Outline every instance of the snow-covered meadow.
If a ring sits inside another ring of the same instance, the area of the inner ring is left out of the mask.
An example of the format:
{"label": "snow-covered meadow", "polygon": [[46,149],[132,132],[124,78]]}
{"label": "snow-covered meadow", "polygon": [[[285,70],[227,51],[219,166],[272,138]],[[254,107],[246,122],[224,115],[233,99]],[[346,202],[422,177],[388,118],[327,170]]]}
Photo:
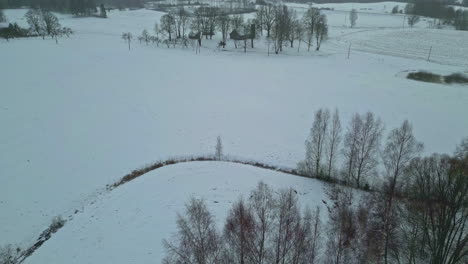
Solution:
{"label": "snow-covered meadow", "polygon": [[198,197],[202,194],[211,212],[216,216],[215,223],[222,228],[226,216],[232,204],[239,198],[248,199],[251,192],[259,181],[267,182],[275,190],[292,187],[298,194],[302,207],[314,208],[318,205],[321,209],[321,214],[324,221],[327,214],[322,200],[327,200],[324,190],[324,184],[316,180],[292,176],[243,165],[215,162],[198,162],[190,164],[180,164],[166,167],[143,176],[128,184],[118,188],[102,199],[86,208],[80,213],[38,251],[29,258],[25,263],[154,263],[160,263],[164,255],[162,240],[171,238],[176,228],[176,212],[183,213],[185,209],[185,203],[193,196]]}
{"label": "snow-covered meadow", "polygon": [[[460,85],[444,85],[418,82],[405,79],[403,73],[413,70],[428,70],[442,74],[468,71],[468,36],[467,32],[428,29],[423,21],[414,29],[402,28],[403,16],[384,14],[360,14],[356,29],[344,26],[346,13],[327,11],[330,26],[330,37],[319,52],[289,49],[284,54],[268,56],[264,41],[257,40],[255,49],[248,49],[246,54],[229,42],[227,52],[216,49],[217,40],[205,41],[200,55],[189,49],[159,47],[133,42],[131,52],[120,37],[122,32],[132,32],[136,37],[144,28],[151,30],[163,13],[146,10],[109,12],[109,19],[81,18],[59,15],[62,25],[70,27],[77,33],[70,38],[59,39],[58,45],[51,39],[0,40],[0,214],[0,245],[9,243],[28,246],[56,215],[69,216],[76,208],[86,211],[70,222],[38,251],[28,263],[62,262],[66,259],[72,263],[93,262],[95,256],[102,258],[112,250],[117,252],[129,236],[140,234],[141,242],[152,242],[138,249],[142,255],[152,253],[155,261],[161,256],[160,239],[174,231],[173,219],[190,193],[212,200],[216,197],[225,202],[210,206],[221,219],[229,202],[254,188],[260,178],[273,186],[296,186],[314,189],[315,195],[305,196],[304,203],[317,204],[324,193],[316,181],[236,166],[213,164],[187,164],[151,174],[100,199],[106,184],[112,183],[128,172],[153,161],[170,157],[213,153],[217,135],[222,136],[225,153],[293,168],[304,155],[304,143],[313,120],[314,111],[322,107],[339,108],[344,126],[355,112],[372,111],[385,122],[387,131],[407,119],[413,123],[416,137],[425,143],[425,153],[450,152],[468,132],[468,87]],[[5,10],[8,20],[25,26],[24,10]],[[98,249],[104,240],[110,248],[87,255],[80,247]],[[427,62],[423,56],[430,45],[434,45],[434,61]],[[346,60],[349,41],[357,47]],[[127,264],[133,261],[116,254],[115,259]],[[120,231],[113,228],[129,227],[119,241]],[[229,185],[231,189],[210,193],[211,188],[225,189]],[[141,229],[142,220],[145,227],[154,229],[147,231]],[[115,218],[109,213],[119,209]],[[140,232],[133,235],[131,228]],[[117,221],[108,225],[104,221]]]}

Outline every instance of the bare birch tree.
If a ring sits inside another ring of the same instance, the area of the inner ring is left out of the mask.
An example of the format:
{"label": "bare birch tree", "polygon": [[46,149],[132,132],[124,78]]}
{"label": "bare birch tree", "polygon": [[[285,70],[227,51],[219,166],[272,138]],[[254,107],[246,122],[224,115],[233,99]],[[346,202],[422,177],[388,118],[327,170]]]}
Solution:
{"label": "bare birch tree", "polygon": [[305,43],[306,41],[308,47],[308,51],[310,51],[310,47],[313,45],[314,39],[313,39],[315,31],[317,21],[318,21],[321,14],[320,15],[320,10],[317,8],[309,8],[304,15],[302,19],[303,21],[306,38],[305,39]]}
{"label": "bare birch tree", "polygon": [[122,34],[122,39],[125,40],[128,44],[128,48],[130,51],[131,47],[131,42],[133,38],[133,35],[129,32],[125,33]]}
{"label": "bare birch tree", "polygon": [[326,151],[327,159],[327,177],[331,177],[337,157],[338,152],[341,141],[341,135],[342,131],[340,119],[338,109],[335,109],[332,120],[327,137]]}
{"label": "bare birch tree", "polygon": [[294,228],[299,219],[298,197],[292,189],[286,189],[279,192],[276,222],[272,240],[273,261],[270,263],[279,264],[283,264],[288,263],[287,258],[293,248]]}
{"label": "bare birch tree", "polygon": [[177,232],[172,242],[164,240],[163,243],[166,250],[166,256],[162,263],[167,264],[183,263],[206,264],[214,264],[220,262],[220,254],[222,247],[222,240],[216,229],[212,214],[208,210],[206,203],[202,200],[193,198],[186,206],[185,215],[177,215]]}
{"label": "bare birch tree", "polygon": [[315,25],[315,29],[316,45],[316,51],[319,51],[321,46],[322,41],[328,36],[328,28],[327,19],[326,15],[323,14],[319,16],[319,19]]}
{"label": "bare birch tree", "polygon": [[408,165],[423,149],[423,144],[417,141],[413,134],[412,125],[406,119],[400,127],[392,130],[389,135],[382,156],[383,164],[385,168],[387,186],[386,187],[386,197],[384,225],[384,238],[385,242],[384,247],[384,259],[385,263],[388,263],[389,253],[389,245],[393,236],[390,234],[392,233],[391,226],[389,222],[393,215],[397,213],[394,207],[394,198],[397,191],[398,190],[402,175]]}
{"label": "bare birch tree", "polygon": [[275,212],[276,200],[273,196],[273,192],[267,184],[260,182],[255,190],[251,194],[249,201],[249,204],[252,209],[255,223],[255,231],[253,235],[253,240],[254,262],[258,264],[268,263],[268,256],[272,254],[268,244],[271,238],[271,233],[275,219]]}
{"label": "bare birch tree", "polygon": [[223,148],[222,141],[220,136],[217,137],[217,142],[215,148],[215,156],[216,160],[221,160],[223,156]]}
{"label": "bare birch tree", "polygon": [[224,236],[226,244],[224,259],[228,263],[238,263],[242,264],[249,263],[253,263],[255,258],[254,251],[254,242],[253,238],[255,233],[255,224],[254,217],[250,208],[246,205],[242,199],[239,199],[232,207],[227,217],[224,229]]}
{"label": "bare birch tree", "polygon": [[307,165],[309,172],[312,176],[319,177],[322,173],[322,167],[323,157],[325,153],[324,147],[326,143],[329,123],[330,113],[328,109],[320,109],[316,111],[314,121],[310,133],[309,137],[306,141],[306,157],[305,161]]}
{"label": "bare birch tree", "polygon": [[373,113],[369,112],[362,116],[356,114],[352,119],[345,136],[345,144],[344,149],[345,161],[347,169],[347,173],[346,177],[348,181],[352,181],[356,187],[360,188],[367,179],[370,173],[374,171],[378,163],[378,152],[380,147],[380,143],[383,130],[383,125],[380,119],[376,119]]}

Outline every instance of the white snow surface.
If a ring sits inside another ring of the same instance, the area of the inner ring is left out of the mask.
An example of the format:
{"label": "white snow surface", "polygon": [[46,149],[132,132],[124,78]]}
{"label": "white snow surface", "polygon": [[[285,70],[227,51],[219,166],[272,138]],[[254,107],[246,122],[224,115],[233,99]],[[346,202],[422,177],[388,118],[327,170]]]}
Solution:
{"label": "white snow surface", "polygon": [[112,263],[116,264],[139,263],[160,263],[164,256],[163,239],[170,239],[176,231],[176,213],[184,213],[186,202],[192,197],[205,199],[209,209],[215,216],[218,230],[222,230],[225,218],[233,202],[240,198],[247,200],[251,191],[255,188],[259,181],[265,182],[276,191],[282,188],[292,188],[297,192],[301,206],[313,209],[318,205],[321,209],[321,215],[325,218],[327,213],[322,200],[327,200],[322,183],[316,180],[288,175],[244,165],[216,162],[196,162],[169,166],[149,173],[116,189],[95,203],[84,209],[84,213],[79,213],[24,263]]}
{"label": "white snow surface", "polygon": [[[372,111],[385,122],[387,132],[408,118],[412,123],[416,137],[425,143],[425,153],[452,152],[455,146],[468,132],[468,90],[467,86],[424,83],[405,79],[405,73],[414,70],[427,70],[442,74],[468,71],[467,33],[447,29],[435,31],[420,22],[415,29],[401,29],[403,16],[382,14],[360,14],[356,29],[344,25],[345,13],[329,12],[330,37],[319,52],[288,47],[283,54],[268,56],[264,41],[256,40],[256,47],[245,54],[229,41],[227,51],[216,49],[219,37],[209,41],[204,40],[201,55],[190,49],[159,47],[133,42],[131,52],[120,37],[122,32],[131,31],[136,37],[144,28],[150,30],[163,13],[145,10],[120,12],[111,11],[108,19],[90,18],[76,18],[59,14],[60,22],[76,31],[74,37],[60,39],[57,45],[54,40],[37,38],[6,41],[0,40],[0,190],[0,245],[11,243],[26,247],[47,227],[53,217],[60,214],[66,216],[97,199],[106,185],[114,182],[132,170],[154,161],[170,157],[213,153],[217,135],[222,136],[225,153],[282,166],[294,167],[304,156],[304,143],[312,123],[314,112],[322,107],[339,108],[344,128],[354,113]],[[8,20],[25,26],[24,10],[5,10]],[[425,61],[425,55],[430,45],[434,45],[434,61]],[[350,60],[346,59],[349,42],[354,46]],[[446,35],[453,41],[438,42]],[[406,49],[417,42],[418,48]],[[166,213],[174,216],[174,207]],[[191,180],[186,186],[176,188],[191,188]],[[177,190],[166,186],[170,192]],[[186,201],[177,199],[180,204]]]}

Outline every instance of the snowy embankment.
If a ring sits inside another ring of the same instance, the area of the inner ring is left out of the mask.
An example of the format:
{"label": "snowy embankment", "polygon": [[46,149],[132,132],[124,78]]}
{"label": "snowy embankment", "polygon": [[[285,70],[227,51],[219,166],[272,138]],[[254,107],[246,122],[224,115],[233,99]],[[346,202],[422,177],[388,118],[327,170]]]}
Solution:
{"label": "snowy embankment", "polygon": [[[294,167],[304,156],[304,143],[312,123],[314,112],[322,107],[339,108],[344,127],[356,112],[372,111],[384,121],[388,130],[397,126],[406,118],[413,123],[416,137],[425,143],[425,152],[452,152],[454,147],[468,132],[467,106],[468,92],[467,86],[423,83],[402,78],[399,73],[409,70],[431,70],[437,73],[449,73],[468,70],[460,66],[450,66],[417,60],[352,51],[351,59],[346,59],[347,46],[334,38],[360,29],[342,28],[344,14],[332,19],[331,38],[318,53],[287,49],[284,55],[267,57],[265,43],[256,40],[256,48],[245,54],[228,44],[228,52],[215,49],[217,40],[204,41],[202,53],[197,55],[190,49],[171,49],[133,42],[130,53],[119,35],[124,31],[131,31],[136,37],[144,28],[151,30],[161,14],[153,11],[141,10],[128,12],[110,12],[110,19],[60,17],[60,23],[77,31],[73,37],[60,39],[58,45],[51,39],[0,40],[0,59],[0,76],[2,80],[0,102],[0,244],[17,244],[24,248],[32,243],[56,215],[68,216],[93,201],[103,192],[106,185],[116,182],[120,177],[145,164],[175,156],[195,155],[213,152],[216,136],[222,135],[225,153],[280,166]],[[26,25],[23,17],[25,10],[6,10],[7,19]],[[394,25],[398,19],[386,15],[377,25]],[[163,190],[177,191],[157,182]]]}
{"label": "snowy embankment", "polygon": [[292,188],[297,191],[301,205],[313,208],[320,206],[325,220],[326,214],[322,199],[326,200],[323,183],[316,180],[293,176],[249,166],[219,162],[196,162],[173,165],[159,169],[142,176],[114,190],[79,213],[24,263],[159,263],[164,255],[161,239],[170,238],[176,227],[176,212],[183,212],[185,203],[192,196],[205,199],[211,212],[215,214],[218,227],[222,227],[224,219],[232,203],[240,197],[247,198],[258,182],[263,181],[275,189]]}

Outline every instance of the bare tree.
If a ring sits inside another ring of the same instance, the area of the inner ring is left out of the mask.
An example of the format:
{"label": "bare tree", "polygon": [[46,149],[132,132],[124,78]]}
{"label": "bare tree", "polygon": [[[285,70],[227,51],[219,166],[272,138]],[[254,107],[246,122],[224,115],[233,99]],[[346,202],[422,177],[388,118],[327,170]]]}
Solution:
{"label": "bare tree", "polygon": [[357,161],[357,151],[359,143],[359,138],[360,132],[362,125],[362,120],[359,114],[355,114],[352,118],[346,132],[344,139],[344,143],[343,152],[345,164],[345,180],[349,185],[355,176],[355,169]]}
{"label": "bare tree", "polygon": [[164,240],[163,243],[166,250],[166,256],[163,261],[164,264],[189,263],[200,264],[214,264],[220,262],[220,253],[222,249],[222,240],[216,229],[212,214],[208,210],[203,200],[193,198],[186,206],[185,215],[177,215],[177,227],[178,231],[171,242]]}
{"label": "bare tree", "polygon": [[15,251],[11,245],[8,245],[4,247],[0,247],[0,263],[5,264],[16,264],[17,262],[17,250]]}
{"label": "bare tree", "polygon": [[131,43],[131,42],[133,38],[132,34],[129,32],[125,33],[122,34],[122,39],[126,41],[128,43],[128,47],[130,51],[131,45],[130,47]]}
{"label": "bare tree", "polygon": [[[242,15],[236,15],[231,18],[231,25],[232,29],[237,31],[238,33],[243,28],[244,24],[244,19]],[[237,48],[237,40],[234,40],[235,48]]]}
{"label": "bare tree", "polygon": [[288,263],[288,257],[291,253],[293,248],[294,228],[297,224],[300,218],[299,216],[298,199],[293,189],[288,189],[280,191],[278,201],[277,214],[275,228],[273,234],[272,243],[273,259],[272,263],[279,264],[283,264]]}
{"label": "bare tree", "polygon": [[271,238],[271,232],[273,229],[273,225],[276,217],[275,212],[276,200],[273,196],[273,192],[267,184],[260,182],[255,190],[251,194],[249,201],[250,207],[252,208],[255,225],[255,230],[253,236],[253,245],[252,245],[254,256],[254,263],[260,264],[267,263],[267,257],[272,254],[272,253],[268,246],[268,242]]}
{"label": "bare tree", "polygon": [[232,29],[238,30],[239,31],[242,27],[244,24],[244,19],[242,15],[236,15],[232,17],[231,22]]}
{"label": "bare tree", "polygon": [[287,23],[288,23],[288,32],[287,39],[288,39],[290,43],[290,47],[293,48],[294,46],[294,40],[298,39],[298,37],[296,33],[298,32],[297,29],[298,28],[300,27],[300,24],[297,18],[297,14],[295,10],[291,10]]}
{"label": "bare tree", "polygon": [[407,18],[407,22],[410,27],[414,27],[414,25],[415,25],[420,21],[420,17],[417,15],[412,15]]}
{"label": "bare tree", "polygon": [[169,14],[166,14],[162,16],[160,20],[161,30],[167,34],[168,36],[169,41],[172,41],[172,34],[176,31],[175,26],[175,19],[173,15]]}
{"label": "bare tree", "polygon": [[329,218],[327,226],[327,232],[328,238],[326,246],[326,259],[325,263],[336,264],[344,264],[353,259],[351,255],[352,247],[353,246],[356,229],[354,218],[354,213],[352,205],[353,195],[351,190],[336,186],[332,186],[327,193],[329,197],[331,204],[326,204],[329,212]]}
{"label": "bare tree", "polygon": [[319,208],[317,208],[314,215],[309,208],[306,209],[303,217],[298,216],[298,220],[294,227],[294,235],[292,240],[293,246],[290,254],[287,259],[287,263],[295,264],[318,263],[318,252],[320,244],[318,243],[320,238],[320,223]]}
{"label": "bare tree", "polygon": [[316,35],[315,33],[316,41],[316,51],[319,51],[321,46],[322,41],[328,36],[328,27],[326,15],[322,14],[323,15],[320,15],[318,20],[316,24],[315,25],[315,29]]}
{"label": "bare tree", "polygon": [[337,152],[339,148],[339,146],[341,142],[341,135],[342,131],[340,118],[339,115],[338,109],[335,109],[332,120],[329,132],[327,137],[326,150],[328,168],[327,171],[327,177],[331,177],[334,167],[335,162],[337,157]]}
{"label": "bare tree", "polygon": [[221,160],[223,156],[223,148],[222,141],[220,136],[217,137],[217,142],[215,148],[215,157],[217,160]]}
{"label": "bare tree", "polygon": [[45,28],[44,21],[42,17],[42,12],[38,9],[30,9],[25,15],[28,25],[29,23],[30,31],[31,31],[38,35],[38,36],[43,35]]}
{"label": "bare tree", "polygon": [[304,217],[306,224],[311,226],[309,234],[309,243],[307,251],[307,255],[305,263],[313,264],[318,263],[319,259],[319,252],[321,251],[322,229],[322,224],[320,216],[320,208],[317,206],[313,214],[309,216],[307,212]]}
{"label": "bare tree", "polygon": [[222,41],[225,42],[226,42],[228,34],[230,27],[231,22],[230,17],[226,14],[221,14],[217,19],[217,25],[222,34]]}
{"label": "bare tree", "polygon": [[260,8],[259,13],[260,11],[260,16],[257,16],[257,19],[260,19],[263,30],[264,28],[267,32],[267,37],[270,37],[270,34],[275,22],[275,17],[276,19],[275,12],[275,7],[271,4],[267,4],[269,5],[262,5]]}
{"label": "bare tree", "polygon": [[352,9],[350,12],[349,16],[351,28],[353,28],[356,24],[358,18],[358,14],[356,9]]}
{"label": "bare tree", "polygon": [[185,32],[187,28],[189,22],[190,16],[189,18],[189,13],[182,7],[178,9],[173,16],[175,20],[176,28],[176,33],[178,38],[184,37],[185,36]]}
{"label": "bare tree", "polygon": [[346,167],[346,177],[348,181],[352,181],[356,187],[360,188],[367,177],[376,167],[378,163],[377,159],[377,155],[380,147],[380,143],[383,130],[383,125],[380,119],[376,119],[373,114],[373,113],[369,112],[362,116],[356,114],[351,121],[347,131],[345,135],[344,148],[343,152],[345,157]]}
{"label": "bare tree", "polygon": [[158,23],[156,21],[153,29],[155,33],[155,37],[154,35],[152,40],[154,44],[154,41],[157,45],[158,47],[161,40],[160,38],[161,30]]}
{"label": "bare tree", "polygon": [[219,8],[215,7],[211,7],[207,9],[208,23],[208,32],[207,32],[204,34],[209,34],[210,38],[211,40],[213,35],[214,37],[216,30],[216,26],[219,14],[220,13]]}
{"label": "bare tree", "polygon": [[388,137],[386,145],[382,155],[383,163],[386,173],[387,184],[386,199],[384,218],[384,231],[383,229],[385,245],[384,246],[384,259],[385,263],[388,263],[389,253],[389,246],[393,237],[392,234],[392,227],[389,221],[390,221],[397,212],[394,206],[394,198],[399,187],[401,176],[411,161],[413,159],[422,151],[423,145],[414,138],[412,127],[408,120],[405,120],[401,126],[391,131]]}
{"label": "bare tree", "polygon": [[309,8],[304,15],[302,19],[303,20],[304,28],[306,35],[306,40],[305,40],[308,46],[308,51],[310,51],[310,47],[312,46],[314,41],[313,38],[315,31],[316,25],[320,17],[320,10],[317,8]]}
{"label": "bare tree", "polygon": [[56,32],[58,32],[61,26],[58,19],[52,12],[48,11],[42,10],[42,17],[44,24],[44,29],[47,34],[48,35],[52,35]]}
{"label": "bare tree", "polygon": [[460,145],[457,146],[455,153],[455,157],[459,159],[468,159],[468,137],[464,138],[460,144]]}
{"label": "bare tree", "polygon": [[292,18],[292,14],[290,9],[286,6],[279,6],[274,8],[275,14],[274,25],[272,29],[272,37],[274,41],[275,53],[277,54],[282,51],[283,47],[283,43],[288,40],[288,37],[290,33],[292,22],[291,24]]}
{"label": "bare tree", "polygon": [[250,208],[246,205],[242,199],[241,199],[235,203],[231,209],[226,220],[224,231],[224,236],[226,243],[226,250],[224,254],[225,261],[229,263],[238,263],[242,264],[249,263],[253,263],[254,259],[255,259],[253,247],[254,243],[253,239],[255,232],[255,223],[253,214]]}
{"label": "bare tree", "polygon": [[142,32],[141,37],[140,35],[140,39],[146,43],[146,45],[148,45],[151,39],[151,37],[146,29],[145,28]]}
{"label": "bare tree", "polygon": [[296,38],[298,42],[298,46],[297,50],[298,52],[300,51],[301,43],[303,42],[304,38],[304,30],[305,30],[302,24],[301,25],[301,21],[297,20],[299,21],[296,21],[296,24],[294,28]]}
{"label": "bare tree", "polygon": [[330,113],[328,109],[320,109],[316,111],[314,121],[310,133],[309,137],[306,141],[306,156],[305,160],[306,168],[311,175],[317,177],[322,175],[322,165],[323,157],[325,153],[325,149],[324,149],[326,142],[330,117]]}
{"label": "bare tree", "polygon": [[422,159],[414,159],[409,166],[408,173],[411,180],[408,190],[409,197],[406,201],[407,207],[406,215],[414,220],[411,230],[415,232],[419,230],[418,248],[423,254],[419,255],[421,263],[442,263],[446,264],[465,263],[468,259],[468,212],[467,208],[468,200],[468,159],[437,155]]}
{"label": "bare tree", "polygon": [[399,128],[394,129],[389,133],[385,147],[382,154],[382,158],[386,173],[386,177],[390,179],[390,191],[393,196],[399,183],[400,177],[412,159],[414,159],[423,150],[423,144],[417,141],[413,134],[413,130],[412,126],[408,120],[405,120]]}

